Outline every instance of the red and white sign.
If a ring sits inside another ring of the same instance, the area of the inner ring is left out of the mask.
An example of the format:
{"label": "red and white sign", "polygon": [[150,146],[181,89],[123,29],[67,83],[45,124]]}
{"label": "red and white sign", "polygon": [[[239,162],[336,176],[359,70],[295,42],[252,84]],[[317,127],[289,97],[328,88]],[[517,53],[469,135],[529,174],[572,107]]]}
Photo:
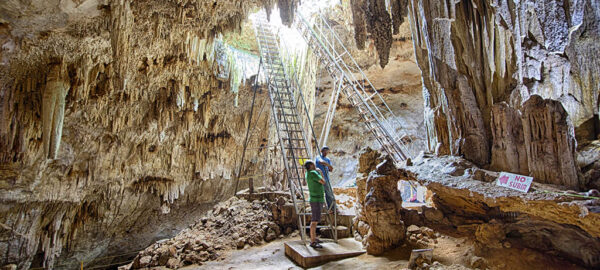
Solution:
{"label": "red and white sign", "polygon": [[533,180],[533,177],[519,175],[511,173],[505,172],[501,172],[501,173],[497,180],[497,185],[500,186],[505,187],[519,191],[527,193],[530,187]]}

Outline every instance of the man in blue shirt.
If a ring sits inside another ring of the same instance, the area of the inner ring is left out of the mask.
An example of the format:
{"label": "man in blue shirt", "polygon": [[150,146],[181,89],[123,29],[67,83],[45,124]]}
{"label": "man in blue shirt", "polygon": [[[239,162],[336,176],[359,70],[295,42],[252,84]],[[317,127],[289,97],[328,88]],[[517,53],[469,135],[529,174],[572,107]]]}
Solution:
{"label": "man in blue shirt", "polygon": [[335,199],[329,177],[329,172],[333,171],[333,168],[331,164],[331,160],[327,156],[329,152],[329,147],[325,146],[321,149],[321,153],[316,159],[316,166],[322,173],[324,180],[325,178],[326,184],[324,185],[325,189],[325,197],[328,209],[328,210],[332,211],[331,210],[335,209],[336,204]]}

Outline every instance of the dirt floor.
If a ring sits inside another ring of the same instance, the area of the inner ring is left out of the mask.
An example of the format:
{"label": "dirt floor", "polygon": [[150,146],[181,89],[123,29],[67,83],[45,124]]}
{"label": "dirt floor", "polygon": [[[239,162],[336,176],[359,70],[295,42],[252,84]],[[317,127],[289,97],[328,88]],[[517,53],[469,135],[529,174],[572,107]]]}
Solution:
{"label": "dirt floor", "polygon": [[[298,236],[293,238],[281,238],[261,246],[250,247],[240,250],[233,250],[224,255],[218,261],[209,261],[202,265],[193,265],[182,268],[186,270],[215,269],[302,269],[285,256],[283,243],[287,241],[299,240]],[[490,254],[486,258],[489,269],[515,269],[574,270],[583,269],[565,261],[526,249],[512,248],[504,248],[501,253]],[[352,258],[327,263],[311,269],[407,269],[411,248],[404,246],[389,251],[380,256],[374,256],[365,254]],[[434,246],[434,260],[442,264],[434,269],[474,269],[470,266],[474,257],[473,252],[474,248],[471,242],[466,238],[457,238],[445,235],[441,235]]]}

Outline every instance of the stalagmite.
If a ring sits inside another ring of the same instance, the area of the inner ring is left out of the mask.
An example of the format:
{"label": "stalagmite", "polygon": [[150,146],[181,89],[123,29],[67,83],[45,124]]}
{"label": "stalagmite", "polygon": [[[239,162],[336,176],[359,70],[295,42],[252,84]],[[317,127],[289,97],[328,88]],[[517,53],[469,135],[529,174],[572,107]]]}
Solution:
{"label": "stalagmite", "polygon": [[560,102],[541,98],[540,96],[534,95],[524,104],[523,113],[523,131],[527,154],[528,164],[529,170],[536,180],[540,182],[561,185],[576,189],[579,189],[578,170],[575,164],[575,151],[576,143],[574,139],[574,131],[566,112]]}

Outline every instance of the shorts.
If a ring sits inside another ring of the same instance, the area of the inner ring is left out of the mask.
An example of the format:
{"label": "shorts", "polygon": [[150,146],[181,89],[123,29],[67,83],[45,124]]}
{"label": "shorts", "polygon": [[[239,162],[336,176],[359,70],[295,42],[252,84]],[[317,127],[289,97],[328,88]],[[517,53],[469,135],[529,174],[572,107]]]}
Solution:
{"label": "shorts", "polygon": [[311,222],[320,222],[321,220],[321,213],[323,206],[323,202],[310,202],[311,212]]}

